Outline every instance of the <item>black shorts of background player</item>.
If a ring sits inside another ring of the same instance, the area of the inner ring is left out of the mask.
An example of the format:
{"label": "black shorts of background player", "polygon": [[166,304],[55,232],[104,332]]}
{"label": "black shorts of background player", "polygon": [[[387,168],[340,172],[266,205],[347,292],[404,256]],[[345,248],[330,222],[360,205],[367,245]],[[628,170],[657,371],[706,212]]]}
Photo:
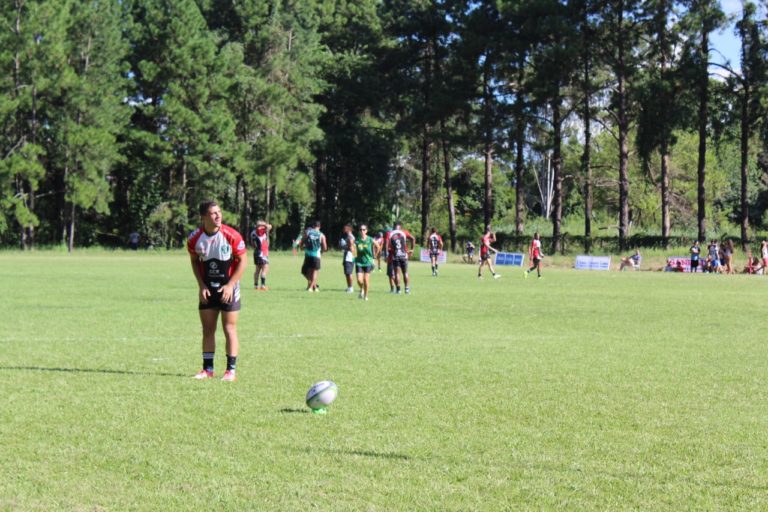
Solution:
{"label": "black shorts of background player", "polygon": [[339,244],[342,251],[342,259],[343,271],[346,283],[346,293],[354,293],[353,285],[354,263],[354,237],[351,224],[346,224],[344,227],[342,236]]}

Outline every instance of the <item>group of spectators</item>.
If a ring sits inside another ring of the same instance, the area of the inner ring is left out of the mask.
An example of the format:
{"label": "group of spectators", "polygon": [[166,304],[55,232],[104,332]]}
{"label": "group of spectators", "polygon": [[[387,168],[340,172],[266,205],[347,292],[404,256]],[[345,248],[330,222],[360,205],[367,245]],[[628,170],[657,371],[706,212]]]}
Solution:
{"label": "group of spectators", "polygon": [[[689,250],[690,256],[690,272],[734,274],[738,272],[734,264],[734,256],[735,250],[733,241],[729,239],[721,243],[714,239],[708,244],[704,253],[699,241],[695,241]],[[746,256],[747,261],[741,273],[763,275],[768,264],[768,240],[762,240],[760,247],[760,256],[753,256],[751,251],[747,249]],[[685,270],[681,261],[670,260],[664,270],[675,272],[684,272]]]}

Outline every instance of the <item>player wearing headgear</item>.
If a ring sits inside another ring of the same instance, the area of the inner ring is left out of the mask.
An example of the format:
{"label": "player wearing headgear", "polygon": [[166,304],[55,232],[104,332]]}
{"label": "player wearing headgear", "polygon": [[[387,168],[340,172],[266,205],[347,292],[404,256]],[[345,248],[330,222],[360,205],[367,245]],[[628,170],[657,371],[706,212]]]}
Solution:
{"label": "player wearing headgear", "polygon": [[202,326],[203,369],[195,375],[196,380],[214,378],[215,333],[220,312],[226,341],[227,361],[227,368],[222,381],[235,381],[236,360],[239,352],[239,341],[237,333],[237,325],[238,313],[241,307],[239,282],[247,264],[246,245],[240,234],[234,229],[222,223],[222,215],[220,207],[213,200],[201,203],[199,210],[202,225],[191,233],[187,242],[193,272],[198,284],[199,314]]}
{"label": "player wearing headgear", "polygon": [[429,252],[432,271],[432,276],[437,277],[438,275],[438,258],[443,248],[443,241],[441,237],[437,232],[436,228],[433,227],[427,241]]}
{"label": "player wearing headgear", "polygon": [[325,235],[320,230],[320,221],[315,221],[312,226],[301,240],[300,245],[305,250],[305,257],[301,272],[307,280],[307,291],[312,292],[319,292],[319,287],[317,281],[319,271],[321,267],[321,253],[327,251],[327,244]]}
{"label": "player wearing headgear", "polygon": [[543,258],[543,254],[541,248],[540,236],[538,232],[535,232],[533,238],[529,247],[528,256],[532,266],[524,272],[524,277],[527,278],[529,273],[536,268],[538,277],[541,278],[541,262]]}
{"label": "player wearing headgear", "polygon": [[398,269],[402,273],[406,294],[410,294],[410,280],[408,272],[408,260],[414,249],[416,240],[411,233],[403,229],[400,223],[396,222],[394,228],[388,235],[388,247],[392,261],[392,277],[396,289],[396,293],[400,294],[400,281],[398,275]]}
{"label": "player wearing headgear", "polygon": [[482,270],[484,266],[487,266],[495,279],[501,278],[500,274],[495,273],[495,271],[491,261],[491,252],[495,253],[499,252],[490,245],[496,241],[496,236],[491,230],[491,226],[486,226],[484,234],[481,238],[480,249],[480,260],[478,270],[478,278],[482,279]]}
{"label": "player wearing headgear", "polygon": [[254,273],[254,289],[262,291],[268,290],[266,283],[269,267],[268,252],[269,254],[269,234],[273,226],[259,219],[249,236],[251,245],[254,251],[255,272]]}

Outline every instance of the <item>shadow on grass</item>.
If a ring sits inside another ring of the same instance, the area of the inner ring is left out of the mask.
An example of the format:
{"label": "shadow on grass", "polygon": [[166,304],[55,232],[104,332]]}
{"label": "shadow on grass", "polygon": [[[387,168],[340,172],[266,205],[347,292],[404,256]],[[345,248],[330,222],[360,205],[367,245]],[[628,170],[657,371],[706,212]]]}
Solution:
{"label": "shadow on grass", "polygon": [[296,448],[290,450],[296,452],[303,453],[314,452],[326,455],[340,455],[364,457],[369,458],[393,460],[406,461],[410,461],[415,459],[415,457],[394,452],[379,452],[371,450],[334,449],[326,448],[307,448],[303,450]]}
{"label": "shadow on grass", "polygon": [[306,409],[288,408],[283,408],[278,411],[278,412],[288,414],[309,414],[310,411]]}
{"label": "shadow on grass", "polygon": [[123,375],[146,376],[175,377],[189,377],[185,374],[164,372],[138,371],[104,369],[82,368],[65,368],[49,367],[27,366],[0,366],[0,371],[34,371],[51,372],[74,373],[87,373],[106,374]]}

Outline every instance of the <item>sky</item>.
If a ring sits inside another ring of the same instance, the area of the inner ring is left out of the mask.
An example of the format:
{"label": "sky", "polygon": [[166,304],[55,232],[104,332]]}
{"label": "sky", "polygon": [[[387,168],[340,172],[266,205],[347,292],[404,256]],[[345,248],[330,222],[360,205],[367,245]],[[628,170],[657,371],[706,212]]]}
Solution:
{"label": "sky", "polygon": [[[734,19],[741,14],[741,0],[721,0],[721,7],[730,20],[727,26],[722,30],[713,34],[711,39],[712,47],[718,51],[713,51],[711,55],[712,61],[724,64],[726,60],[730,60],[731,67],[735,70],[740,69],[740,43],[734,32],[735,27],[735,23]],[[722,75],[722,70],[719,72],[712,70]]]}

